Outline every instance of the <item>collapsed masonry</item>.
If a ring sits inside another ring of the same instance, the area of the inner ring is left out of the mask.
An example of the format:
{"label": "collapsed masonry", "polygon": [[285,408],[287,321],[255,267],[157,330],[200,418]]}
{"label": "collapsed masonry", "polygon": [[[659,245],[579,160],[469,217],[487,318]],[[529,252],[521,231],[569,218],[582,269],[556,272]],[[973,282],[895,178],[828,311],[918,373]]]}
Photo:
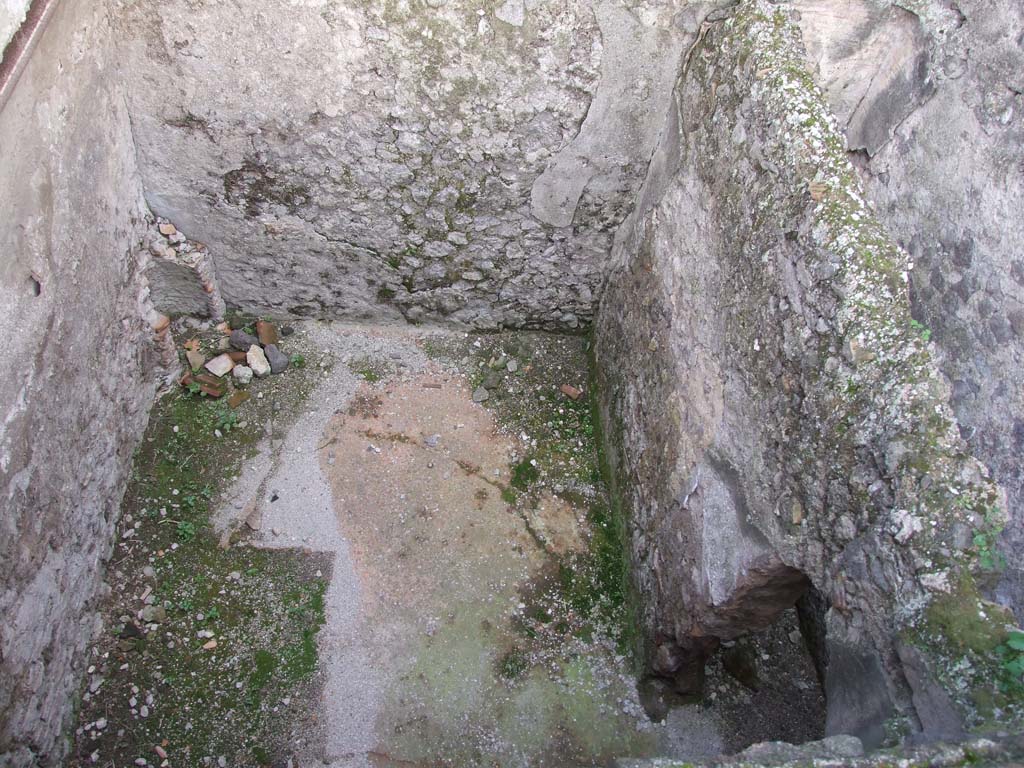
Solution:
{"label": "collapsed masonry", "polygon": [[[1024,319],[1021,204],[1024,17],[1014,4],[846,3],[837,18],[828,3],[745,1],[737,5],[509,0],[487,10],[461,0],[420,2],[209,5],[59,1],[0,114],[1,176],[4,310],[14,324],[0,373],[0,468],[5,496],[0,563],[0,699],[0,765],[58,763],[126,473],[160,374],[173,364],[165,313],[221,314],[225,304],[259,314],[413,321],[445,320],[481,327],[593,328],[608,453],[629,524],[648,670],[682,693],[699,690],[703,659],[719,642],[760,627],[796,602],[827,693],[829,733],[853,733],[867,740],[954,738],[1010,711],[979,695],[992,687],[992,652],[1013,616],[981,596],[995,588],[1005,604],[1020,606],[1019,526],[1009,525],[1006,577],[990,571],[1007,504],[972,451],[992,467],[1015,509],[1020,500],[1024,410],[1019,378]],[[968,136],[969,168],[950,160],[956,136]],[[153,236],[154,212],[182,227]]]}

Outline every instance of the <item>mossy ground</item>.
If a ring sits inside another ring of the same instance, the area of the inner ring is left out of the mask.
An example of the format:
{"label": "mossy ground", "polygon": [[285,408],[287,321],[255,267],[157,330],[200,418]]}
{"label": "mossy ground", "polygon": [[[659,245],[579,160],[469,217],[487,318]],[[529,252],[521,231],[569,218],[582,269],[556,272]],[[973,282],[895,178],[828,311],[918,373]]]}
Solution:
{"label": "mossy ground", "polygon": [[[110,595],[102,610],[105,625],[92,653],[70,765],[131,765],[141,758],[160,766],[162,749],[172,765],[216,764],[221,757],[231,766],[263,766],[288,753],[293,741],[305,738],[318,684],[315,635],[324,621],[324,593],[330,562],[318,556],[283,550],[264,550],[240,544],[222,547],[210,522],[213,503],[272,422],[278,431],[295,415],[324,368],[320,365],[289,369],[285,374],[252,382],[250,399],[233,411],[224,398],[215,401],[175,388],[157,402],[135,461],[108,575]],[[208,357],[216,353],[219,336],[216,331],[179,337],[200,338]],[[287,352],[316,356],[294,336],[281,344]]]}
{"label": "mossy ground", "polygon": [[[503,491],[503,499],[523,511],[536,506],[544,493],[553,493],[586,510],[587,551],[554,557],[553,568],[523,594],[527,608],[521,629],[530,645],[544,636],[546,646],[556,646],[561,635],[590,636],[596,629],[613,635],[621,650],[628,652],[634,648],[636,628],[630,576],[626,522],[605,481],[599,442],[600,431],[589,358],[590,341],[584,337],[522,332],[499,334],[472,334],[463,338],[439,337],[423,343],[428,354],[468,371],[472,389],[485,385],[490,396],[483,404],[493,412],[501,431],[517,440],[523,451],[513,462],[510,486]],[[583,392],[575,401],[560,390],[564,383]]]}

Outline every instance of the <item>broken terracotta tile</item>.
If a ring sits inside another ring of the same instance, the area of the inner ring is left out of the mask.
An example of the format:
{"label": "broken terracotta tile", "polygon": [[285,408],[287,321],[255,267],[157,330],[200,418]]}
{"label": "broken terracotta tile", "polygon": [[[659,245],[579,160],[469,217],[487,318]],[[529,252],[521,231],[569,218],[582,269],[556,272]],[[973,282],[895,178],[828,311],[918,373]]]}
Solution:
{"label": "broken terracotta tile", "polygon": [[561,392],[574,401],[579,399],[583,395],[583,391],[569,384],[563,384],[560,388]]}
{"label": "broken terracotta tile", "polygon": [[194,377],[195,382],[198,383],[202,391],[211,397],[218,398],[223,396],[226,392],[226,384],[210,374],[200,374]]}
{"label": "broken terracotta tile", "polygon": [[247,351],[232,350],[227,352],[228,355],[231,359],[236,365],[246,363]]}
{"label": "broken terracotta tile", "polygon": [[165,236],[169,236],[174,235],[177,231],[175,226],[171,223],[167,222],[159,225],[159,230],[161,234]]}
{"label": "broken terracotta tile", "polygon": [[264,346],[271,344],[277,344],[279,339],[277,330],[273,323],[261,320],[256,323],[256,329],[260,344]]}

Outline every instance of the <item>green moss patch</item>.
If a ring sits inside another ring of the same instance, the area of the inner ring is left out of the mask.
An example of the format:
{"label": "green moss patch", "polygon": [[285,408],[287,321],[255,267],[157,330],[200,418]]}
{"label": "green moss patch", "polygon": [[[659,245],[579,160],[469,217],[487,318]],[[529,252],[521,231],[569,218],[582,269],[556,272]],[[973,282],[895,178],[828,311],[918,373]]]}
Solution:
{"label": "green moss patch", "polygon": [[[70,765],[131,765],[141,758],[159,766],[163,751],[172,765],[202,765],[205,758],[235,766],[260,766],[289,754],[295,739],[305,736],[318,695],[316,634],[324,622],[324,596],[330,563],[323,557],[286,550],[257,549],[241,544],[225,546],[210,521],[215,502],[271,423],[279,432],[292,420],[317,381],[325,363],[252,383],[253,396],[234,411],[223,403],[177,389],[165,395],[156,405],[134,463],[108,573],[111,595],[102,609],[105,629],[92,650]],[[316,355],[291,336],[288,350]],[[213,334],[201,341],[206,349],[216,349],[217,337]]]}

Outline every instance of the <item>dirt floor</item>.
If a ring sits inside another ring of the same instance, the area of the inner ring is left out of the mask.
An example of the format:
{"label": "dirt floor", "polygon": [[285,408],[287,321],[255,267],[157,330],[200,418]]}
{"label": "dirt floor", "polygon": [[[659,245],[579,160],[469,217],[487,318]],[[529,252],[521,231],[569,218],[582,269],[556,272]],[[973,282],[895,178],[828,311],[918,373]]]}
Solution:
{"label": "dirt floor", "polygon": [[[196,737],[172,712],[142,726],[121,701],[95,698],[85,703],[77,750],[82,765],[607,766],[618,756],[695,758],[733,751],[767,737],[800,741],[819,736],[823,709],[815,678],[791,616],[770,631],[746,642],[747,664],[759,668],[753,685],[727,673],[717,657],[709,666],[709,695],[702,704],[667,708],[661,722],[651,722],[639,700],[632,651],[636,623],[632,620],[624,521],[615,516],[599,468],[596,428],[589,403],[586,339],[527,333],[475,336],[409,328],[375,328],[303,323],[289,342],[305,352],[310,365],[292,381],[309,383],[292,400],[253,382],[252,397],[238,415],[252,439],[240,441],[211,511],[210,554],[231,571],[219,579],[250,584],[248,617],[235,628],[223,678],[213,677],[204,687],[246,690],[243,702],[202,695],[190,707],[235,725],[217,731],[216,744]],[[277,626],[290,627],[293,609],[278,617],[270,609],[297,589],[293,585],[274,585],[272,564],[259,575],[232,564],[261,552],[286,558],[295,579],[315,592],[322,615],[311,614],[279,639],[281,644],[316,637],[316,673],[250,685],[266,659],[289,659],[287,646],[274,647]],[[133,680],[163,665],[161,647],[130,657],[111,682],[132,699]],[[195,632],[195,607],[167,594],[169,620]],[[114,739],[94,735],[98,712],[129,725]],[[189,657],[193,678],[214,653]],[[108,608],[109,624],[124,608]]]}

